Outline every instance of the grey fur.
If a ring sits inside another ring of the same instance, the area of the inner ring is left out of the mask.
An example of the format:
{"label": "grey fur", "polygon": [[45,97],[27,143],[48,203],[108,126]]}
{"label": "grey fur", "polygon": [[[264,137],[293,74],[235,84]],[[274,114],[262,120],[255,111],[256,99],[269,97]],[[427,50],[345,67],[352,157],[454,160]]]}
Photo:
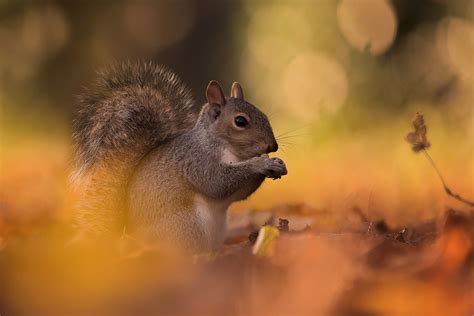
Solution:
{"label": "grey fur", "polygon": [[[129,63],[113,65],[109,68],[101,71],[95,85],[78,98],[80,109],[73,125],[73,137],[75,145],[75,158],[77,177],[80,177],[104,159],[113,158],[117,151],[128,150],[130,145],[135,146],[137,142],[145,142],[144,147],[140,144],[137,146],[150,148],[177,134],[192,128],[200,111],[200,107],[196,106],[190,91],[172,71],[163,66],[158,66],[151,63]],[[140,140],[130,136],[140,136]]]}
{"label": "grey fur", "polygon": [[[220,229],[225,218],[225,210],[230,203],[246,198],[256,190],[266,177],[279,178],[286,173],[286,165],[279,159],[260,155],[278,149],[268,118],[255,107],[242,99],[228,98],[224,107],[209,103],[202,107],[196,106],[189,91],[174,73],[161,66],[128,63],[114,67],[102,75],[94,88],[80,98],[81,109],[74,125],[75,157],[75,183],[84,184],[77,222],[85,230],[99,233],[120,231],[127,218],[130,231],[147,237],[174,240],[192,249],[207,249],[215,247],[205,241],[205,229]],[[204,227],[197,216],[195,202],[198,197],[211,205],[212,219],[220,223],[213,228]],[[232,123],[236,115],[246,115],[251,119],[248,128],[240,131]],[[239,160],[231,164],[222,161],[222,151],[227,148]]]}
{"label": "grey fur", "polygon": [[[140,164],[130,184],[128,203],[129,226],[132,231],[152,239],[157,238],[179,243],[196,251],[214,249],[219,245],[218,240],[207,245],[204,238],[205,232],[195,213],[193,197],[197,194],[206,197],[211,204],[222,205],[223,210],[215,211],[225,213],[225,209],[233,202],[245,199],[259,187],[266,177],[278,178],[287,173],[285,164],[281,159],[258,155],[264,153],[266,149],[260,149],[256,146],[249,146],[246,152],[240,153],[249,158],[232,164],[224,163],[221,158],[222,148],[229,145],[216,130],[220,126],[209,118],[209,105],[205,105],[197,122],[193,129],[178,136],[154,150]],[[246,104],[247,108],[237,107],[238,111],[254,112],[252,118],[264,118],[263,114],[250,104]],[[236,107],[232,100],[225,106]],[[264,131],[268,134],[272,131],[266,127]]]}
{"label": "grey fur", "polygon": [[78,98],[79,111],[73,125],[74,159],[74,169],[71,179],[74,185],[80,188],[81,196],[76,214],[76,223],[81,229],[96,233],[122,231],[124,223],[124,201],[126,185],[135,167],[148,152],[168,139],[193,128],[201,107],[196,105],[189,90],[174,73],[163,66],[158,66],[151,63],[129,63],[117,64],[99,73],[99,78],[91,88]]}

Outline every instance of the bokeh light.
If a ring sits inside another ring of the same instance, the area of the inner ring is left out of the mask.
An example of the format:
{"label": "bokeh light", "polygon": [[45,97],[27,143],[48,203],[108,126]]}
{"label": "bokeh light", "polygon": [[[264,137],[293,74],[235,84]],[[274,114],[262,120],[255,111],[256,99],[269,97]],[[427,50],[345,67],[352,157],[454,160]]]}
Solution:
{"label": "bokeh light", "polygon": [[474,69],[474,27],[473,23],[463,19],[455,17],[446,17],[439,23],[437,35],[438,50],[443,54],[445,61],[449,63],[460,76],[465,78],[472,77],[472,69]]}
{"label": "bokeh light", "polygon": [[384,0],[341,0],[337,11],[338,23],[342,33],[347,40],[353,47],[362,52],[366,51],[374,55],[380,55],[387,51],[393,42],[395,38],[397,27],[397,21],[393,9],[388,1]]}
{"label": "bokeh light", "polygon": [[285,100],[289,110],[298,116],[300,120],[313,120],[321,112],[335,113],[345,100],[348,92],[348,83],[347,76],[343,67],[336,61],[330,57],[319,54],[305,53],[299,55],[289,63],[285,71],[284,77],[283,90],[285,94]]}
{"label": "bokeh light", "polygon": [[258,63],[269,68],[280,67],[286,63],[294,56],[309,45],[313,35],[309,24],[301,13],[286,6],[267,6],[257,10],[252,16],[247,27],[248,41],[249,50],[255,57]]}
{"label": "bokeh light", "polygon": [[[279,2],[259,4],[252,2],[246,2],[246,8],[249,19],[246,27],[247,43],[241,62],[242,67],[241,71],[246,83],[259,88],[253,90],[256,103],[266,106],[273,112],[285,113],[288,120],[296,122],[308,122],[317,118],[322,113],[336,113],[339,108],[345,100],[348,92],[348,82],[345,66],[348,56],[348,50],[333,21],[325,24],[321,23],[335,10],[335,6],[329,2],[322,5],[304,2],[298,2],[291,5]],[[280,119],[276,116],[276,123]],[[329,52],[327,47],[332,48]]]}

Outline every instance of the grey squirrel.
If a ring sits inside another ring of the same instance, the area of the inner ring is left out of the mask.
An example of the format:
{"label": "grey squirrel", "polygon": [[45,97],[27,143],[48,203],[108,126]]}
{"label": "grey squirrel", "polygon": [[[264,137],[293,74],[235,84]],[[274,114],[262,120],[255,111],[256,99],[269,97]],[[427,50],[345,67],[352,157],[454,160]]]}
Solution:
{"label": "grey squirrel", "polygon": [[128,63],[116,65],[101,73],[95,85],[79,97],[79,111],[73,125],[73,136],[75,164],[72,179],[80,194],[76,217],[76,223],[82,231],[101,235],[122,232],[125,225],[128,232],[145,239],[170,241],[193,251],[216,250],[223,241],[226,227],[227,208],[233,202],[245,199],[259,187],[266,177],[279,178],[288,173],[285,164],[280,158],[268,158],[268,153],[277,151],[278,146],[267,116],[244,99],[242,88],[236,81],[232,86],[230,97],[226,99],[219,84],[215,80],[209,83],[206,90],[207,103],[202,106],[197,105],[192,98],[190,91],[175,73],[163,66],[158,66],[151,63]]}

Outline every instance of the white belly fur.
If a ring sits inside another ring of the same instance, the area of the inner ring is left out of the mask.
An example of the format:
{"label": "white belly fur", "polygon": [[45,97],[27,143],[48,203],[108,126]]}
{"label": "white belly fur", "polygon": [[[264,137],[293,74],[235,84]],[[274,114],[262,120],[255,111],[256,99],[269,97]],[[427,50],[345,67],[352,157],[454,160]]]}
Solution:
{"label": "white belly fur", "polygon": [[227,209],[230,203],[229,202],[213,201],[199,194],[195,196],[195,208],[197,217],[205,236],[208,248],[212,250],[217,249],[221,245],[224,240],[226,231],[227,221]]}
{"label": "white belly fur", "polygon": [[222,162],[226,164],[232,164],[238,162],[239,162],[239,160],[229,149],[225,148],[224,148],[222,152],[221,159]]}

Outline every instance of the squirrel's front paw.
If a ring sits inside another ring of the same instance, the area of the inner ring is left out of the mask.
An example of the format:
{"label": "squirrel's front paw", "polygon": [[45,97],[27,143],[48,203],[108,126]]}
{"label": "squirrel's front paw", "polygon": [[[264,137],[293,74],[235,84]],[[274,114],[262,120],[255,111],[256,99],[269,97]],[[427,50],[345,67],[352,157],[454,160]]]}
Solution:
{"label": "squirrel's front paw", "polygon": [[287,174],[287,169],[285,164],[282,159],[278,158],[271,158],[264,156],[258,158],[260,158],[260,167],[261,167],[259,171],[260,172],[266,176],[273,179],[278,179]]}

